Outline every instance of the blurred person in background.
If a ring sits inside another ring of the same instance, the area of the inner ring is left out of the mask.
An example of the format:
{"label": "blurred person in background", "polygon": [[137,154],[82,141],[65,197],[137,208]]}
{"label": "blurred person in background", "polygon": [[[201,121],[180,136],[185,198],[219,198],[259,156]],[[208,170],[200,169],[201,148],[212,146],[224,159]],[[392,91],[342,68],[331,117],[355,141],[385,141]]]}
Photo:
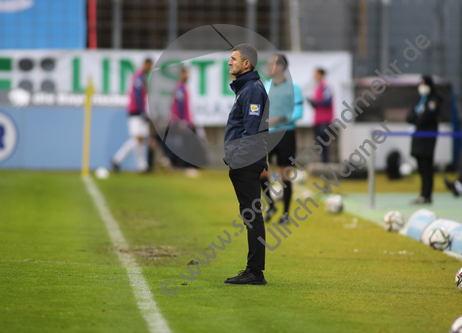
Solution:
{"label": "blurred person in background", "polygon": [[[415,125],[415,131],[420,132],[438,132],[438,118],[442,101],[441,97],[437,94],[433,79],[429,76],[423,76],[418,88],[419,95],[421,95],[420,101],[407,115],[407,122]],[[411,155],[416,158],[418,166],[418,170],[421,177],[421,189],[420,196],[411,203],[418,204],[430,204],[432,200],[434,169],[433,159],[436,142],[437,137],[419,137],[413,136],[411,144]]]}
{"label": "blurred person in background", "polygon": [[[269,163],[275,155],[283,183],[283,191],[284,211],[278,223],[288,223],[289,209],[292,196],[292,182],[285,177],[283,172],[285,167],[292,165],[290,159],[295,157],[296,153],[296,137],[295,133],[296,121],[302,118],[303,112],[303,99],[301,90],[298,84],[289,80],[285,76],[285,72],[288,66],[288,62],[286,56],[282,54],[277,54],[268,61],[267,66],[268,73],[270,74],[271,80],[265,83],[265,88],[269,96],[270,103],[269,124],[269,130],[268,143],[272,146],[271,142],[274,140],[280,140],[268,154]],[[265,195],[270,199],[269,208],[265,216],[265,222],[269,222],[278,209],[271,195],[271,191],[267,190]],[[266,189],[266,182],[270,183],[268,179],[270,172],[264,169],[261,175],[261,186],[264,192]],[[276,134],[282,131],[286,131],[282,139]]]}
{"label": "blurred person in background", "polygon": [[129,104],[127,109],[128,113],[128,125],[130,138],[122,145],[111,160],[112,167],[115,172],[120,171],[120,165],[123,161],[131,152],[135,153],[138,169],[140,172],[146,172],[148,167],[145,151],[145,142],[149,135],[149,123],[146,106],[147,102],[147,77],[152,70],[153,62],[151,59],[147,58],[144,62],[142,68],[133,74],[129,96]]}
{"label": "blurred person in background", "polygon": [[315,111],[314,124],[314,129],[315,135],[318,141],[323,147],[322,153],[321,154],[323,163],[329,163],[329,152],[327,142],[329,142],[329,137],[325,131],[331,123],[333,119],[333,96],[331,88],[328,85],[325,79],[326,71],[321,68],[317,68],[314,74],[314,78],[317,83],[312,99],[306,99],[311,104]]}
{"label": "blurred person in background", "polygon": [[[186,85],[189,75],[188,70],[184,67],[181,71],[179,82],[174,93],[174,98],[169,123],[169,133],[171,136],[172,142],[176,142],[180,145],[178,151],[181,151],[183,156],[178,156],[174,153],[164,144],[164,149],[172,165],[180,167],[185,169],[185,174],[190,177],[194,178],[200,175],[195,166],[184,160],[180,157],[185,157],[196,152],[196,148],[191,145],[195,142],[188,137],[195,132],[195,128],[192,114],[190,106],[189,93],[188,89]],[[187,131],[188,127],[193,132]]]}

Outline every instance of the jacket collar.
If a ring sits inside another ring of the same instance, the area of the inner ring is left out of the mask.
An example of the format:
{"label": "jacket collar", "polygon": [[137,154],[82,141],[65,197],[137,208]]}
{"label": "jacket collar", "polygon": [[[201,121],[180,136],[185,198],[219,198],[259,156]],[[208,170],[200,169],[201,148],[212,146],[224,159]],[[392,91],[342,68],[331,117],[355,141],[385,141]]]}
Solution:
{"label": "jacket collar", "polygon": [[257,71],[250,71],[244,73],[240,75],[232,82],[230,84],[231,89],[237,94],[244,85],[246,83],[249,81],[255,80],[259,80],[261,78],[260,77]]}

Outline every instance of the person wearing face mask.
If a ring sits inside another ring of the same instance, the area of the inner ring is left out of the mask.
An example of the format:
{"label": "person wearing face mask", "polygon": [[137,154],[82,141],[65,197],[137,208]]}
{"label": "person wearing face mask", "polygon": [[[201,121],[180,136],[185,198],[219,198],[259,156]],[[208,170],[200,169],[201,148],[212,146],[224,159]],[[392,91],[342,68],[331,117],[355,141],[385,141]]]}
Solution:
{"label": "person wearing face mask", "polygon": [[[418,91],[421,96],[419,103],[407,114],[407,122],[415,125],[415,130],[419,132],[438,132],[438,119],[441,102],[441,97],[437,94],[434,83],[431,76],[423,76],[421,82],[418,87]],[[420,196],[411,203],[418,204],[430,204],[432,201],[432,197],[434,170],[433,160],[436,141],[436,137],[413,137],[411,145],[411,155],[416,158],[418,166],[418,170],[421,177],[421,189]]]}

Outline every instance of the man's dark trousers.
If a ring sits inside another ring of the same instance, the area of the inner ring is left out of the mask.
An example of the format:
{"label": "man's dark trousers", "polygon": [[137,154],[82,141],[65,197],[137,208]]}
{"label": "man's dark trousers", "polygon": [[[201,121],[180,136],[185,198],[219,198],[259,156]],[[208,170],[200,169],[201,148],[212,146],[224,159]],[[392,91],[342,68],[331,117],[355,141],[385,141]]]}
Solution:
{"label": "man's dark trousers", "polygon": [[257,239],[260,237],[265,241],[265,227],[262,213],[255,212],[255,219],[251,222],[253,215],[248,209],[243,215],[242,212],[247,208],[253,211],[252,204],[257,199],[259,200],[254,206],[256,210],[261,211],[261,204],[260,202],[261,194],[260,175],[264,167],[258,164],[253,164],[237,169],[230,169],[229,176],[233,184],[239,203],[240,212],[246,221],[250,221],[251,228],[247,226],[249,252],[248,253],[246,270],[255,273],[259,273],[265,269],[265,245]]}

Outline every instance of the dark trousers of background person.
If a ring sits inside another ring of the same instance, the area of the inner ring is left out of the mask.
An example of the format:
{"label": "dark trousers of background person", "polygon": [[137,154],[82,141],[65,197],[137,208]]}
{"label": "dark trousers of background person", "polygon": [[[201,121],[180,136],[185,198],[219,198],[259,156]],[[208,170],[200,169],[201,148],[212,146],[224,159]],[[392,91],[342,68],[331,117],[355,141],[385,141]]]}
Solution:
{"label": "dark trousers of background person", "polygon": [[316,139],[323,148],[323,150],[321,154],[323,164],[324,163],[328,163],[329,161],[329,150],[328,146],[324,146],[317,138],[320,137],[325,143],[329,142],[330,138],[328,134],[324,131],[328,128],[329,124],[320,124],[315,126],[314,125],[314,130]]}
{"label": "dark trousers of background person", "polygon": [[148,168],[147,171],[149,172],[154,171],[155,151],[157,140],[155,137],[150,137],[149,140],[148,144],[147,157]]}
{"label": "dark trousers of background person", "polygon": [[417,160],[418,168],[421,178],[421,196],[427,199],[431,199],[433,187],[434,170],[433,161],[433,156],[414,156]]}
{"label": "dark trousers of background person", "polygon": [[[167,145],[164,140],[158,137],[158,141],[162,146],[165,156],[169,159],[172,166],[183,168],[194,168],[195,166],[188,162],[184,160],[173,152]],[[170,144],[176,143],[178,144],[172,148],[176,151],[179,151],[180,153],[185,154],[185,148],[178,145],[179,141],[182,146],[186,140],[184,136],[180,135],[174,131],[170,131],[170,138],[175,137],[176,139],[170,140]],[[173,124],[171,127],[173,128]]]}
{"label": "dark trousers of background person", "polygon": [[462,181],[462,146],[459,153],[459,160],[457,164],[457,168],[456,170],[458,173],[458,179],[461,183]]}
{"label": "dark trousers of background person", "polygon": [[[239,209],[241,214],[247,221],[251,221],[253,214],[249,212],[241,213],[247,208],[252,209],[252,203],[257,199],[261,199],[260,175],[264,169],[262,165],[255,164],[250,165],[239,169],[230,169],[229,176],[232,182],[239,204]],[[247,226],[248,244],[247,270],[254,273],[259,273],[265,269],[265,246],[257,238],[262,237],[265,241],[265,228],[262,213],[255,212],[255,218],[250,224],[252,227]],[[257,210],[261,211],[261,205],[259,201],[255,206]]]}

